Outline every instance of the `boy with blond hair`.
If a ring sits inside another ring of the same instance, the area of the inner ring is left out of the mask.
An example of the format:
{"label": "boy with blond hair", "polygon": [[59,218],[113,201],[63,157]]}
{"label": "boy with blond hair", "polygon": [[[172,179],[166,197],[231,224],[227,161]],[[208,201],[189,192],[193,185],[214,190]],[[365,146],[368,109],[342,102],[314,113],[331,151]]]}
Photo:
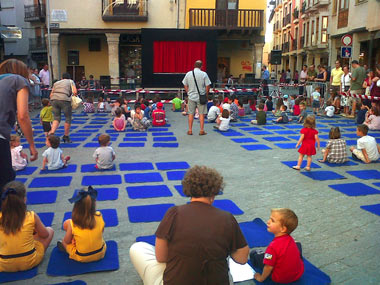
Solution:
{"label": "boy with blond hair", "polygon": [[250,258],[254,267],[261,269],[263,269],[262,274],[259,273],[255,273],[254,278],[258,281],[263,283],[270,274],[272,280],[277,283],[290,283],[299,280],[304,272],[304,265],[301,252],[294,240],[290,235],[298,226],[298,219],[296,215],[292,210],[285,208],[279,208],[277,209],[272,209],[270,219],[267,221],[268,231],[274,234],[274,239],[269,245],[264,253],[259,253],[255,250],[250,253]]}

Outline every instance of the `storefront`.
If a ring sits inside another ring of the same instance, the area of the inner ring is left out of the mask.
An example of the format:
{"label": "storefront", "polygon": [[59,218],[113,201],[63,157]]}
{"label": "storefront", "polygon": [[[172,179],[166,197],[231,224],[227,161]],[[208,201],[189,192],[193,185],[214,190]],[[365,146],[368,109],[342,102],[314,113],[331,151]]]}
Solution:
{"label": "storefront", "polygon": [[142,75],[142,55],[141,38],[141,34],[120,34],[119,57],[120,79],[120,84],[122,89],[127,87],[127,73],[128,69],[133,69],[135,76],[135,81],[136,87],[141,87]]}

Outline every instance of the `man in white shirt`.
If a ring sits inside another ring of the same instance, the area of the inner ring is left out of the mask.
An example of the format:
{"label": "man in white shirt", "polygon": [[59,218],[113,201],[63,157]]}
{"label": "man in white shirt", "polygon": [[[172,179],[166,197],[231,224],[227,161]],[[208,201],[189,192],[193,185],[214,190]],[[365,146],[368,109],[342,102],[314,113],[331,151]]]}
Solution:
{"label": "man in white shirt", "polygon": [[[43,68],[44,69],[41,69],[39,73],[39,77],[41,80],[42,85],[41,86],[42,89],[49,88],[50,82],[50,73],[48,69],[48,65],[46,63]],[[42,97],[44,98],[48,98],[49,92],[48,90],[42,90]]]}
{"label": "man in white shirt", "polygon": [[208,134],[204,130],[204,119],[207,114],[207,104],[200,104],[200,95],[207,97],[210,89],[211,82],[206,72],[201,71],[202,63],[201,59],[195,62],[195,68],[187,73],[184,78],[182,82],[184,86],[185,90],[188,95],[188,110],[189,116],[188,120],[189,126],[188,135],[192,135],[192,129],[195,112],[197,107],[198,109],[200,124],[200,130],[199,135],[204,135]]}

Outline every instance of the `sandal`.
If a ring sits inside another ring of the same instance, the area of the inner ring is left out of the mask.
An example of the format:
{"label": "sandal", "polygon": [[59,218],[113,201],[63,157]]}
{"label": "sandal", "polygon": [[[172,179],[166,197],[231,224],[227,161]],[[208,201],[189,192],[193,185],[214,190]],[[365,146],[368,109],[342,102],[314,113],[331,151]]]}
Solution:
{"label": "sandal", "polygon": [[312,168],[308,167],[303,168],[307,171],[311,171],[311,169]]}
{"label": "sandal", "polygon": [[199,133],[200,137],[202,135],[206,135],[208,134],[204,131],[200,131]]}
{"label": "sandal", "polygon": [[293,166],[292,168],[296,170],[300,170],[300,167],[298,166]]}
{"label": "sandal", "polygon": [[188,135],[193,135],[192,131],[188,131],[187,134]]}
{"label": "sandal", "polygon": [[318,160],[318,162],[322,163],[326,162],[323,160]]}

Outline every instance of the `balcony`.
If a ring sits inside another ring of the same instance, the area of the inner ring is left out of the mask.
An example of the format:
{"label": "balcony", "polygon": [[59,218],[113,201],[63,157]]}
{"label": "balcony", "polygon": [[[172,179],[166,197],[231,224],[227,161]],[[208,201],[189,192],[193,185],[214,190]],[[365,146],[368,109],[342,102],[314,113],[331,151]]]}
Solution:
{"label": "balcony", "polygon": [[295,51],[297,50],[297,39],[293,39],[292,42],[292,50]]}
{"label": "balcony", "polygon": [[47,51],[47,47],[45,38],[39,37],[37,38],[33,38],[29,39],[29,50],[32,52],[45,52]]}
{"label": "balcony", "polygon": [[285,26],[291,25],[291,14],[290,13],[286,15],[285,20]]}
{"label": "balcony", "polygon": [[329,5],[329,0],[314,0],[313,3],[313,7],[316,8],[321,8],[321,7]]}
{"label": "balcony", "polygon": [[297,24],[299,21],[299,13],[300,15],[298,8],[295,8],[293,12],[293,24]]}
{"label": "balcony", "polygon": [[285,53],[289,52],[289,42],[285,42],[284,44],[283,42],[282,49],[283,53]]}
{"label": "balcony", "polygon": [[303,48],[304,46],[305,41],[305,37],[303,35],[300,39],[300,48]]}
{"label": "balcony", "polygon": [[103,21],[115,21],[144,22],[148,21],[148,0],[125,0],[123,4],[113,6],[116,0],[102,0],[102,17]]}
{"label": "balcony", "polygon": [[46,9],[44,4],[40,4],[42,5],[25,5],[24,8],[24,21],[27,22],[37,22],[37,21],[41,22],[45,22],[46,14]]}
{"label": "balcony", "polygon": [[189,9],[189,27],[193,29],[216,29],[239,30],[263,30],[264,11],[262,10],[238,9],[240,10],[227,10],[205,9]]}

